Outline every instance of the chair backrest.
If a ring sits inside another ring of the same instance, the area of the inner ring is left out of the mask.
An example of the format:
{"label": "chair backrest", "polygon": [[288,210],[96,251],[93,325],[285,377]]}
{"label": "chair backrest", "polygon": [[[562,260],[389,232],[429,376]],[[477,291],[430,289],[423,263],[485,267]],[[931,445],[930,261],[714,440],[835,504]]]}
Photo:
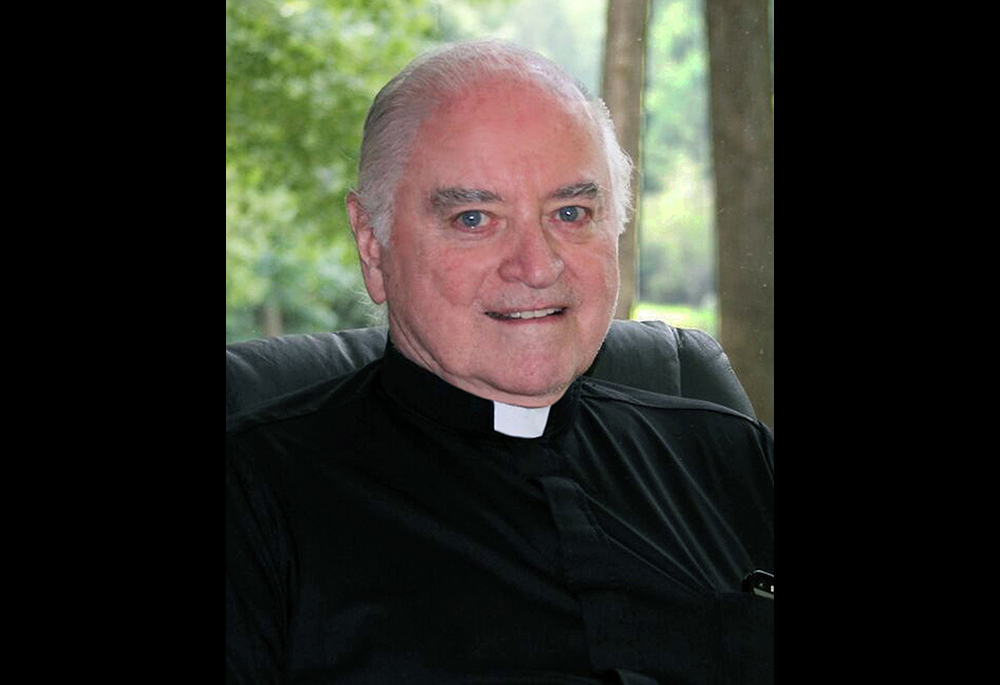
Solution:
{"label": "chair backrest", "polygon": [[[711,401],[753,416],[753,408],[720,345],[706,333],[692,329],[676,328],[658,321],[643,322],[615,320],[588,375],[620,384],[671,395]],[[383,355],[387,332],[385,326],[325,333],[290,335],[226,344],[226,416],[256,408],[277,397],[356,370]]]}

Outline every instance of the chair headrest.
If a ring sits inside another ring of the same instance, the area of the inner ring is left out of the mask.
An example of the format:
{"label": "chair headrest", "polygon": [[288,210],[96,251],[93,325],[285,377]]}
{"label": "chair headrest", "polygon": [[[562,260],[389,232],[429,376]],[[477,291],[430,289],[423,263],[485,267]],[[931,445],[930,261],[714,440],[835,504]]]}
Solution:
{"label": "chair headrest", "polygon": [[[659,393],[711,401],[753,416],[752,406],[720,345],[709,334],[693,329],[676,328],[659,321],[631,321],[615,320],[593,365],[587,373],[592,377]],[[381,357],[385,350],[387,330],[384,326],[335,332],[290,335],[226,344],[227,382],[226,392],[227,416],[258,407],[277,397],[356,370]]]}

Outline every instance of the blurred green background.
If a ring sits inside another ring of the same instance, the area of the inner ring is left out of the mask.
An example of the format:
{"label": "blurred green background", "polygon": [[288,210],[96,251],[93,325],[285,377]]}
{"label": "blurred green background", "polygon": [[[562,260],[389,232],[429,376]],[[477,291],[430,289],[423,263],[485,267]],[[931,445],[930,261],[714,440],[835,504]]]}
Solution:
{"label": "blurred green background", "polygon": [[[363,118],[377,89],[415,55],[440,42],[483,37],[504,37],[538,50],[563,65],[594,92],[599,94],[606,16],[605,0],[227,0],[226,257],[226,342],[271,335],[351,328],[373,324],[375,315],[363,287],[344,210],[344,197],[354,182]],[[718,334],[708,78],[703,0],[651,0],[646,49],[645,128],[643,139],[638,301],[633,318],[662,320]]]}

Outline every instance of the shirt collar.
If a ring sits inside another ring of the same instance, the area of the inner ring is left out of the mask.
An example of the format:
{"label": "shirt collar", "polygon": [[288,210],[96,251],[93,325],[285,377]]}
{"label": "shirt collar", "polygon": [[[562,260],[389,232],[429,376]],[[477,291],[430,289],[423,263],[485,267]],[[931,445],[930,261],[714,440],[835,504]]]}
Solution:
{"label": "shirt collar", "polygon": [[527,408],[493,401],[494,431],[514,437],[535,438],[542,436],[546,426],[551,407]]}
{"label": "shirt collar", "polygon": [[551,437],[567,428],[575,411],[579,392],[579,380],[575,381],[554,405],[538,409],[529,409],[487,400],[453,386],[436,375],[411,361],[399,352],[389,341],[387,345],[381,369],[381,384],[391,399],[429,420],[461,432],[478,434],[486,436],[524,438]]}

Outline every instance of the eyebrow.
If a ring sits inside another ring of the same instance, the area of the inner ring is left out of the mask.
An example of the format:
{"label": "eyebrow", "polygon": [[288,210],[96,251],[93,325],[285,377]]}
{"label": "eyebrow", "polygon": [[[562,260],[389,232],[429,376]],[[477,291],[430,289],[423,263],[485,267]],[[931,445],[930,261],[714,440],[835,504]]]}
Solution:
{"label": "eyebrow", "polygon": [[[503,197],[494,191],[472,188],[451,187],[437,189],[430,194],[429,204],[436,211],[447,210],[455,206],[503,202]],[[600,195],[601,189],[597,183],[592,181],[585,181],[559,187],[549,195],[549,199],[565,200],[581,197],[594,198]]]}
{"label": "eyebrow", "polygon": [[571,199],[579,197],[596,198],[600,193],[600,186],[596,183],[592,181],[585,181],[579,183],[567,185],[560,188],[553,192],[550,196],[551,199]]}
{"label": "eyebrow", "polygon": [[502,196],[490,190],[462,188],[452,187],[454,188],[440,188],[431,193],[430,200],[431,207],[438,211],[461,205],[473,205],[477,204],[502,202]]}

